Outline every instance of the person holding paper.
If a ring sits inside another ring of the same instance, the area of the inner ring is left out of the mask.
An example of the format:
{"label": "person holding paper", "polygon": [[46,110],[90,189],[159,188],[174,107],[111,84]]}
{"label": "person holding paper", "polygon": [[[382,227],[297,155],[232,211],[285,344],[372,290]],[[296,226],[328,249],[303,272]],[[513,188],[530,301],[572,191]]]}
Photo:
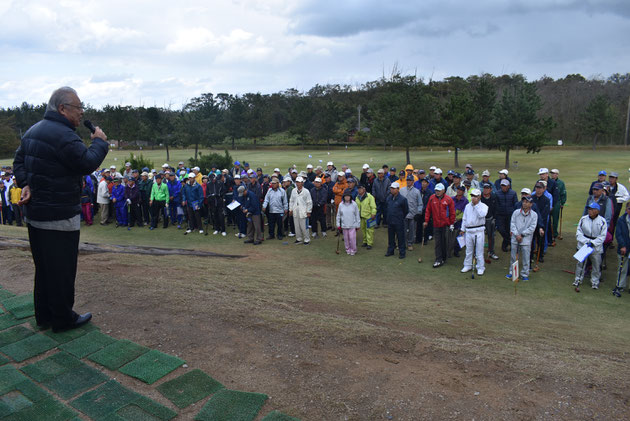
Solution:
{"label": "person holding paper", "polygon": [[470,270],[474,269],[472,264],[473,256],[473,252],[476,256],[476,264],[477,273],[480,277],[485,272],[484,251],[484,240],[485,234],[486,216],[488,212],[488,206],[481,202],[481,191],[475,187],[471,191],[471,202],[467,204],[464,210],[460,234],[465,235],[466,245],[466,254],[463,267],[461,271],[463,273],[469,272]]}
{"label": "person holding paper", "polygon": [[630,250],[630,202],[627,202],[625,208],[627,212],[618,219],[616,227],[616,237],[618,244],[618,259],[619,263],[617,275],[616,285],[612,293],[617,297],[621,297],[621,294],[627,286],[628,266],[628,253]]}
{"label": "person holding paper", "polygon": [[[517,259],[517,254],[519,254],[519,259],[522,263],[521,280],[525,281],[529,281],[530,260],[531,246],[533,235],[538,223],[538,214],[532,211],[533,200],[531,196],[523,196],[521,208],[515,210],[512,214],[510,224],[511,246],[511,257],[510,268]],[[506,275],[506,279],[512,279],[512,274],[511,272]]]}
{"label": "person holding paper", "polygon": [[607,231],[607,224],[605,219],[599,215],[600,209],[600,204],[593,202],[587,206],[588,214],[582,217],[579,222],[576,234],[577,244],[578,249],[582,248],[585,244],[594,250],[584,261],[577,263],[575,274],[575,279],[573,286],[578,287],[583,280],[587,259],[590,259],[592,265],[591,276],[591,284],[593,289],[598,289],[601,273],[601,264],[603,249],[603,244],[605,240]]}
{"label": "person holding paper", "polygon": [[[362,247],[366,247],[368,250],[372,248],[374,240],[374,233],[376,222],[377,206],[374,197],[369,193],[364,185],[360,184],[358,188],[358,194],[355,200],[359,210],[360,218],[360,226],[363,240]],[[373,225],[368,226],[368,221],[373,221]]]}

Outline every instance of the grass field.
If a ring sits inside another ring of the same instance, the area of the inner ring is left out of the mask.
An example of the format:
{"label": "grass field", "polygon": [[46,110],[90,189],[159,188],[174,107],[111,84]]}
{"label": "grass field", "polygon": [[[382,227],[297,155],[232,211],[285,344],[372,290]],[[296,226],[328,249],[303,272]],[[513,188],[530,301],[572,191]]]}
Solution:
{"label": "grass field", "polygon": [[[248,256],[243,261],[178,257],[120,256],[123,265],[146,266],[151,276],[132,280],[140,288],[167,290],[173,302],[187,301],[192,289],[201,296],[211,296],[212,305],[227,318],[244,315],[271,330],[294,332],[298,337],[320,340],[330,337],[349,344],[367,342],[412,349],[420,343],[427,343],[434,350],[468,353],[482,358],[509,364],[515,370],[562,379],[577,379],[625,384],[630,382],[625,359],[630,345],[630,294],[618,299],[610,293],[616,268],[616,251],[608,251],[609,268],[604,273],[604,283],[598,292],[586,287],[577,295],[571,286],[574,277],[562,270],[574,270],[575,225],[581,215],[589,186],[600,169],[620,172],[620,182],[627,185],[628,167],[627,152],[622,149],[606,149],[593,153],[587,150],[553,148],[534,155],[515,150],[510,157],[519,164],[509,169],[515,188],[533,187],[539,167],[558,168],[568,190],[568,201],[564,211],[563,240],[550,250],[540,272],[531,274],[530,282],[519,282],[516,293],[513,283],[503,278],[508,269],[509,255],[499,252],[500,259],[487,266],[486,275],[473,279],[460,272],[462,259],[453,259],[440,269],[432,269],[433,244],[407,253],[407,259],[385,258],[386,230],[377,230],[374,250],[360,249],[355,257],[335,254],[336,238],[316,239],[308,248],[271,239],[259,247],[244,244],[229,230],[228,237],[191,235],[185,236],[174,228],[153,230],[141,229],[126,230],[99,226],[83,227],[81,241],[102,243],[153,245],[200,249]],[[277,165],[283,170],[293,163],[302,169],[308,163],[317,164],[331,160],[339,167],[345,162],[358,173],[365,162],[379,168],[384,163],[400,168],[404,159],[404,151],[360,150],[331,151],[273,150],[230,151],[234,158],[269,172]],[[459,162],[472,164],[477,171],[488,169],[494,174],[503,167],[504,156],[500,152],[462,151]],[[411,162],[422,169],[436,164],[445,170],[452,167],[452,156],[447,151],[412,151]],[[129,152],[111,152],[104,164],[122,164]],[[171,164],[191,157],[191,150],[176,150],[171,153]],[[0,236],[24,236],[24,230],[13,227],[1,227]],[[164,162],[164,151],[144,152],[158,166]],[[182,282],[170,283],[175,269]]]}

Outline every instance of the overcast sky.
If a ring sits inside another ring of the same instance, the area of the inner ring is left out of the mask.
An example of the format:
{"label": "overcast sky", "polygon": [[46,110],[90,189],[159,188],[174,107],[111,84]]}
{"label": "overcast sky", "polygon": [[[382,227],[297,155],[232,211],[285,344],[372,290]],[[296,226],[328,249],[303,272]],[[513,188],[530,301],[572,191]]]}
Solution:
{"label": "overcast sky", "polygon": [[248,92],[272,93],[292,87],[304,92],[316,84],[334,83],[356,85],[391,74],[392,68],[433,80],[455,75],[464,77],[482,73],[501,74],[522,73],[531,81],[547,75],[556,79],[576,72],[588,77],[606,77],[614,73],[630,73],[630,0],[483,0],[471,1],[439,0],[394,1],[372,0],[242,0],[226,1],[118,0],[0,0],[0,107],[46,102],[54,88],[68,84],[77,89],[82,100],[97,107],[107,104],[137,105],[179,108],[190,99],[205,92],[241,94]]}

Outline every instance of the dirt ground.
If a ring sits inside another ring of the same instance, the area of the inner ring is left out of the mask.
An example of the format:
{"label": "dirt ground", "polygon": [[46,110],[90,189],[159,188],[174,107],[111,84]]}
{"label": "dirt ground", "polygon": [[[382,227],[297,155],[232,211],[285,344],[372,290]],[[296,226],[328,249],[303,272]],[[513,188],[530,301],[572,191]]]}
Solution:
{"label": "dirt ground", "polygon": [[[572,378],[555,378],[520,370],[507,362],[481,358],[478,353],[446,352],[433,346],[431,340],[419,341],[411,349],[406,342],[367,340],[343,341],[336,337],[312,337],[289,327],[276,326],[252,314],[229,311],[230,303],[222,303],[220,294],[207,295],[193,288],[181,288],[181,279],[174,270],[172,277],[173,285],[178,284],[178,294],[171,294],[168,287],[147,288],[145,283],[137,281],[152,273],[150,265],[124,260],[121,264],[113,254],[80,255],[75,308],[79,311],[93,311],[94,322],[104,332],[116,338],[124,338],[184,358],[190,367],[203,370],[230,388],[268,394],[270,398],[261,414],[277,409],[304,420],[358,420],[511,419],[520,420],[543,419],[630,419],[630,403],[628,384],[586,382]],[[28,252],[17,250],[0,250],[3,262],[1,285],[17,293],[32,291],[33,267]],[[164,401],[153,389],[133,379],[117,379],[158,400]],[[192,419],[201,407],[196,404],[181,414],[178,419]],[[315,313],[329,310],[304,302],[300,310]],[[237,263],[247,265],[247,258]]]}

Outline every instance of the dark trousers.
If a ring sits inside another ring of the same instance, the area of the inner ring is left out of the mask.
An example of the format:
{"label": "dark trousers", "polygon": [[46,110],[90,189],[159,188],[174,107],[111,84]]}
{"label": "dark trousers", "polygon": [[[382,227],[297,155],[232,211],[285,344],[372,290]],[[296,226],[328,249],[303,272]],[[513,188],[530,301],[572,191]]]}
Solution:
{"label": "dark trousers", "polygon": [[284,235],[283,228],[283,218],[284,214],[280,213],[269,213],[268,217],[269,233],[271,239],[276,235],[276,226],[277,228],[277,237],[281,239]]}
{"label": "dark trousers", "polygon": [[141,204],[140,202],[142,216],[143,216],[144,223],[148,225],[151,224],[149,199],[141,199]]}
{"label": "dark trousers", "polygon": [[437,262],[446,261],[448,252],[448,247],[447,230],[449,230],[448,225],[443,227],[434,227],[433,232],[435,243],[435,254],[436,256],[435,261]]}
{"label": "dark trousers", "polygon": [[2,223],[6,225],[7,224],[11,225],[13,221],[13,217],[10,205],[2,205],[1,208]]}
{"label": "dark trousers", "polygon": [[377,202],[376,224],[377,226],[381,224],[381,221],[384,225],[386,223],[387,211],[387,204],[384,200],[384,202]]}
{"label": "dark trousers", "polygon": [[13,215],[16,221],[17,226],[22,226],[22,208],[20,205],[16,204],[12,204]]}
{"label": "dark trousers", "polygon": [[501,215],[496,217],[496,227],[499,232],[503,238],[502,243],[502,250],[506,250],[510,244],[511,240],[510,233],[510,229],[511,215]]}
{"label": "dark trousers", "polygon": [[134,204],[132,203],[129,207],[129,226],[132,227],[137,223],[138,227],[142,227],[143,225],[143,220],[142,216],[141,205],[139,204]]}
{"label": "dark trousers", "polygon": [[317,228],[318,222],[321,230],[320,233],[324,233],[327,230],[326,225],[326,220],[325,209],[324,204],[320,206],[313,206],[310,220],[311,224],[311,228],[313,233],[318,233]]}
{"label": "dark trousers", "polygon": [[396,238],[398,242],[399,256],[406,256],[406,239],[404,223],[401,221],[400,223],[392,224],[390,223],[388,226],[388,245],[387,254],[393,254],[396,247]]}
{"label": "dark trousers", "polygon": [[55,328],[63,328],[75,322],[78,316],[73,310],[78,250],[80,231],[64,231],[44,230],[33,227],[29,223],[28,230],[31,250],[35,267],[34,296],[35,317],[37,324],[42,325],[50,324]]}
{"label": "dark trousers", "polygon": [[493,218],[487,218],[485,224],[485,231],[487,235],[488,241],[488,253],[490,254],[494,254],[495,252],[495,248],[494,250],[495,244],[495,219]]}
{"label": "dark trousers", "polygon": [[223,208],[222,204],[220,205],[213,205],[210,209],[210,213],[213,224],[214,230],[221,232],[225,232],[225,218],[223,212]]}
{"label": "dark trousers", "polygon": [[295,226],[294,222],[293,217],[286,217],[288,218],[284,219],[284,231],[287,232],[287,231],[290,233],[295,233]]}
{"label": "dark trousers", "polygon": [[162,201],[154,200],[151,207],[152,213],[152,220],[151,225],[154,229],[158,226],[160,215],[163,219],[163,227],[166,228],[168,227],[168,219],[167,215],[165,211],[165,206],[166,202]]}
{"label": "dark trousers", "polygon": [[192,206],[186,206],[188,217],[188,229],[192,230],[196,229],[198,230],[202,230],[200,209],[195,210]]}

